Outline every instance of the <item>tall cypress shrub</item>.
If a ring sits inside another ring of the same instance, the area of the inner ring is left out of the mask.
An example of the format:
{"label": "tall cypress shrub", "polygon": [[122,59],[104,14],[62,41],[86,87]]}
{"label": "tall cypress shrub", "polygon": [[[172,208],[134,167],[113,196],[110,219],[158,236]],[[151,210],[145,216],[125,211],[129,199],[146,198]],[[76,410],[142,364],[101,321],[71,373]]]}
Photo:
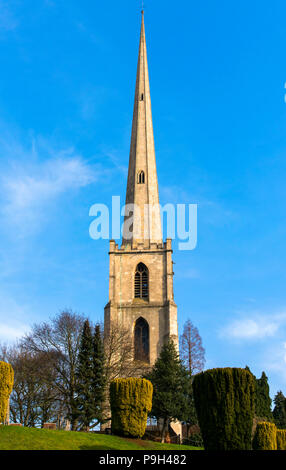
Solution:
{"label": "tall cypress shrub", "polygon": [[255,434],[253,440],[253,450],[277,450],[277,429],[274,423],[265,422],[261,422],[257,424]]}
{"label": "tall cypress shrub", "polygon": [[14,378],[14,373],[13,369],[11,365],[5,362],[0,361],[0,425],[5,424],[8,410],[9,398],[13,388]]}
{"label": "tall cypress shrub", "polygon": [[277,436],[277,450],[282,450],[286,451],[286,431],[285,429],[281,430],[277,429],[276,438]]}
{"label": "tall cypress shrub", "polygon": [[255,385],[253,377],[251,373],[244,369],[234,368],[218,368],[205,371],[195,376],[193,383],[194,399],[200,427],[203,438],[204,444],[206,450],[246,450],[251,449],[251,436],[254,413],[255,393]]}
{"label": "tall cypress shrub", "polygon": [[141,437],[144,435],[146,427],[148,414],[151,410],[152,406],[152,401],[153,387],[151,382],[145,379],[135,378],[128,378],[126,379],[116,379],[110,383],[110,401],[112,417],[112,432],[115,434],[130,437]]}

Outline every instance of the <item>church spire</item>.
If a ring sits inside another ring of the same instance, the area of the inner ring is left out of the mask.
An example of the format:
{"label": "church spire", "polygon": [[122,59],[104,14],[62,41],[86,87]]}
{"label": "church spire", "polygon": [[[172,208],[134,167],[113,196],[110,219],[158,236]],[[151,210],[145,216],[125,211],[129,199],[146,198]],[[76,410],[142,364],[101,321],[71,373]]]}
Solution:
{"label": "church spire", "polygon": [[151,103],[148,69],[146,44],[144,18],[144,12],[142,9],[142,18],[137,73],[134,106],[132,130],[126,198],[126,205],[130,204],[134,204],[135,208],[134,220],[132,225],[128,224],[129,215],[128,210],[128,205],[125,217],[123,240],[123,244],[130,244],[135,245],[143,242],[145,247],[150,246],[150,243],[162,243],[162,238],[161,223],[159,207],[158,184],[156,166]]}

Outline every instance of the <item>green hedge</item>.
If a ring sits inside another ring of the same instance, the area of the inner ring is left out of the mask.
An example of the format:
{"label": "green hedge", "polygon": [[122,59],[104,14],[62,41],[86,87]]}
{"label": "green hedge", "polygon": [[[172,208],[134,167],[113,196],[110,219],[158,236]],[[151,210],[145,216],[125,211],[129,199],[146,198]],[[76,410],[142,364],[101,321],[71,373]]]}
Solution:
{"label": "green hedge", "polygon": [[261,422],[257,424],[253,440],[253,450],[277,450],[277,429],[274,423],[265,422]]}
{"label": "green hedge", "polygon": [[277,433],[277,450],[285,450],[286,452],[286,430],[279,430],[278,428]]}
{"label": "green hedge", "polygon": [[145,432],[147,421],[147,417],[152,408],[152,404],[153,386],[149,380],[137,378],[130,378],[126,379],[117,379],[111,382],[110,387],[110,400],[112,419],[112,433],[119,435],[133,437],[142,437]]}
{"label": "green hedge", "polygon": [[0,424],[5,424],[7,415],[9,399],[11,393],[13,388],[14,378],[14,373],[13,369],[11,365],[5,362],[0,361]]}
{"label": "green hedge", "polygon": [[248,371],[244,369],[234,368],[218,368],[205,371],[195,376],[193,383],[194,400],[205,449],[208,450],[247,450],[251,449],[251,438],[254,413],[255,393],[255,384],[252,374]]}

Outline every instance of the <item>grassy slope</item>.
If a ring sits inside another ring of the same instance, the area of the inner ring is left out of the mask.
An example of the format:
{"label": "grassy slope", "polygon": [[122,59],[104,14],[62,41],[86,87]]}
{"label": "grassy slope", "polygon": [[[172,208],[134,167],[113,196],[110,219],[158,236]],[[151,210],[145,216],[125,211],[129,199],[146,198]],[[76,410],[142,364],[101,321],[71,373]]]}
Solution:
{"label": "grassy slope", "polygon": [[193,447],[168,444],[162,444],[149,441],[136,440],[126,439],[114,436],[110,436],[102,434],[89,434],[73,432],[59,431],[55,431],[39,429],[21,428],[4,426],[0,426],[0,450],[162,450],[187,450],[198,449]]}

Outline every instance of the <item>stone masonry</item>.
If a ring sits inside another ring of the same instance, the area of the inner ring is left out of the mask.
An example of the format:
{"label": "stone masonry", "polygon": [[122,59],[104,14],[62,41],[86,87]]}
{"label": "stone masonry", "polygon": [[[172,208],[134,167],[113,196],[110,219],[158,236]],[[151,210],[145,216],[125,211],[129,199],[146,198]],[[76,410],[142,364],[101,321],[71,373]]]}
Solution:
{"label": "stone masonry", "polygon": [[[154,364],[164,343],[171,337],[178,346],[177,306],[174,301],[173,282],[172,241],[168,239],[163,243],[159,207],[158,184],[156,166],[150,91],[144,21],[143,13],[142,20],[137,73],[133,117],[132,130],[126,198],[126,204],[136,204],[139,212],[135,218],[132,225],[128,227],[128,216],[126,212],[121,248],[111,239],[110,248],[109,301],[105,308],[105,335],[108,335],[111,323],[115,322],[128,329],[134,342],[134,328],[138,319],[143,318],[149,325],[149,359],[150,365]],[[141,262],[148,268],[149,284],[148,298],[136,298],[134,294],[135,274],[136,268]]]}

